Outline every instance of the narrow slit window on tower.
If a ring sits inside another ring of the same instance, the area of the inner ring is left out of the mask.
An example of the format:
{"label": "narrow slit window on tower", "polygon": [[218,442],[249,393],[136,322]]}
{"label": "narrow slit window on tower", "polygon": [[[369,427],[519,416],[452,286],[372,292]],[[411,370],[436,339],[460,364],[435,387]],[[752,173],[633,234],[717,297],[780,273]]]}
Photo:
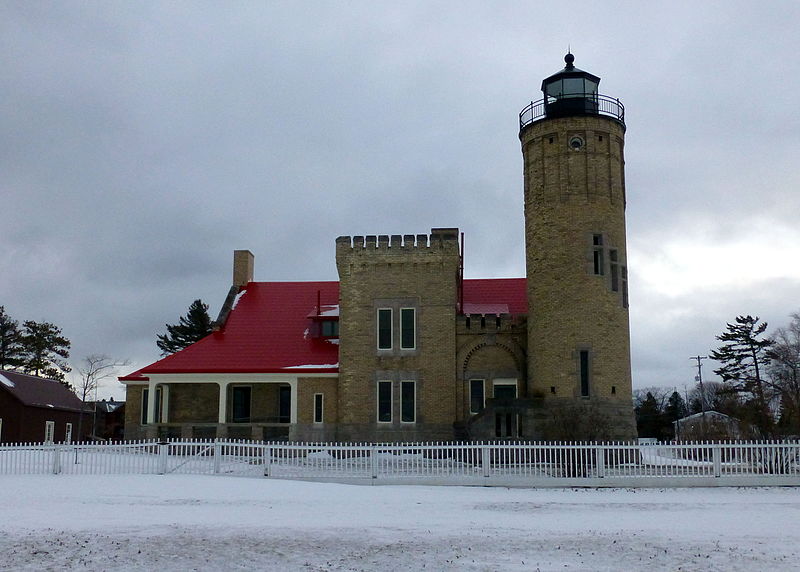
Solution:
{"label": "narrow slit window on tower", "polygon": [[611,283],[611,287],[612,291],[617,292],[619,291],[619,283],[620,279],[619,275],[618,252],[616,249],[610,249],[609,252],[610,263]]}
{"label": "narrow slit window on tower", "polygon": [[377,344],[379,350],[392,348],[392,308],[379,308],[377,311]]}
{"label": "narrow slit window on tower", "polygon": [[582,397],[589,397],[589,383],[590,379],[589,372],[589,350],[581,350],[579,353],[580,392]]}
{"label": "narrow slit window on tower", "polygon": [[604,275],[603,239],[602,234],[593,234],[593,273],[596,275]]}
{"label": "narrow slit window on tower", "polygon": [[628,292],[627,269],[625,266],[621,266],[622,286],[622,302],[624,308],[628,308],[629,304],[628,297]]}

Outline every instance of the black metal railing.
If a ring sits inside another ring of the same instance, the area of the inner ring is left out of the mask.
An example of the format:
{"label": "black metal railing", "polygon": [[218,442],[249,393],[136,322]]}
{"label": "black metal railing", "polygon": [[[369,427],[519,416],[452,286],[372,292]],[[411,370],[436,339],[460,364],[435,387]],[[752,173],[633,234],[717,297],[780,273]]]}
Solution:
{"label": "black metal railing", "polygon": [[520,125],[520,131],[537,120],[549,117],[560,117],[578,115],[601,115],[611,117],[624,124],[624,106],[618,99],[598,94],[585,94],[584,96],[568,97],[546,101],[542,99],[531,103],[522,110],[519,115]]}

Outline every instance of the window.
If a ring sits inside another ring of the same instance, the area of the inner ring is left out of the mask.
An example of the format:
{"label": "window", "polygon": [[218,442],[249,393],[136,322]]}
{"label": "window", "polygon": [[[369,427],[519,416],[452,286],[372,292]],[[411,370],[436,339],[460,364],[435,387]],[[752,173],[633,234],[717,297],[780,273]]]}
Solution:
{"label": "window", "polygon": [[377,311],[377,341],[378,349],[392,349],[392,308],[379,308]]}
{"label": "window", "polygon": [[247,423],[250,421],[251,403],[251,387],[247,386],[234,386],[232,389],[232,417],[231,421],[235,423]]}
{"label": "window", "polygon": [[413,381],[401,381],[401,422],[406,423],[414,423],[416,420],[415,410],[416,412],[416,402],[415,387],[416,383]]}
{"label": "window", "polygon": [[321,322],[321,333],[322,337],[339,337],[339,324],[338,320],[325,320]]}
{"label": "window", "polygon": [[609,252],[610,265],[611,279],[611,287],[612,291],[617,292],[619,291],[619,283],[620,279],[619,274],[618,253],[616,249],[610,249]]}
{"label": "window", "polygon": [[66,423],[66,427],[65,436],[64,442],[67,444],[71,443],[72,439],[72,423]]}
{"label": "window", "polygon": [[279,423],[291,423],[291,387],[287,385],[281,385],[279,388]]}
{"label": "window", "polygon": [[479,413],[485,408],[485,402],[484,379],[472,379],[470,382],[470,413],[475,414]]}
{"label": "window", "polygon": [[400,311],[401,349],[415,349],[415,308],[402,308]]}
{"label": "window", "polygon": [[517,398],[517,385],[516,381],[495,381],[493,388],[493,395],[496,400],[509,400]]}
{"label": "window", "polygon": [[47,443],[51,443],[54,441],[55,425],[55,421],[45,421],[45,434],[44,441]]}
{"label": "window", "polygon": [[377,419],[379,423],[391,423],[392,419],[392,381],[379,381],[377,391]]}
{"label": "window", "polygon": [[621,266],[622,286],[622,302],[624,308],[628,308],[629,304],[628,295],[627,268],[625,266]]}
{"label": "window", "polygon": [[589,397],[589,381],[590,377],[589,372],[589,350],[582,350],[579,352],[580,384],[581,397]]}
{"label": "window", "polygon": [[[144,388],[142,392],[141,424],[143,425],[147,424],[147,415],[149,396],[149,388]],[[154,422],[157,423],[161,422],[161,406],[162,388],[158,387],[156,390],[155,413],[154,418]]]}
{"label": "window", "polygon": [[603,243],[603,236],[600,234],[593,234],[593,273],[596,275],[604,275]]}
{"label": "window", "polygon": [[313,423],[323,423],[323,394],[319,393],[314,394],[314,402]]}

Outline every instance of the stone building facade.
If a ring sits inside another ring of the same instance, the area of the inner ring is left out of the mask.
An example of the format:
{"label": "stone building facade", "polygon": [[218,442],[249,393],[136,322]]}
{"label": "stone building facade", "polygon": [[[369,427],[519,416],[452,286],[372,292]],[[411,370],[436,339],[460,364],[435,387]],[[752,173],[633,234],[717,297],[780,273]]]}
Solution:
{"label": "stone building facade", "polygon": [[380,442],[467,439],[624,439],[636,437],[632,411],[625,224],[624,115],[620,102],[597,93],[599,78],[575,68],[568,53],[565,69],[543,81],[544,99],[525,108],[519,118],[524,167],[526,278],[464,280],[460,232],[454,228],[432,229],[431,234],[339,237],[334,245],[339,282],[253,282],[253,255],[248,251],[235,251],[233,285],[210,337],[121,379],[127,386],[126,437],[131,438],[166,436]]}

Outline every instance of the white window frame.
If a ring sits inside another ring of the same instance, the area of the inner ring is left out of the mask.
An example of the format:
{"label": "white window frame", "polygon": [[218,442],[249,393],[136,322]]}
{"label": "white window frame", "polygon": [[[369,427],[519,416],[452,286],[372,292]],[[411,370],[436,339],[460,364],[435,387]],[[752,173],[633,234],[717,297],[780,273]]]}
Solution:
{"label": "white window frame", "polygon": [[[394,397],[394,383],[390,380],[379,380],[376,385],[376,419],[378,424],[391,424],[393,421]],[[389,421],[382,421],[380,418],[380,390],[381,384],[388,384],[390,389],[389,410]]]}
{"label": "white window frame", "polygon": [[[417,420],[416,418],[417,408],[417,386],[416,380],[402,380],[400,383],[400,422],[403,424],[415,424]],[[413,419],[409,421],[403,419],[404,406],[403,393],[403,384],[407,383],[413,384],[414,391],[413,408],[412,410],[413,414]]]}
{"label": "white window frame", "polygon": [[[376,348],[380,351],[388,351],[392,350],[394,346],[393,342],[394,340],[394,315],[393,308],[389,307],[381,307],[376,309]],[[385,312],[388,311],[389,315],[388,324],[389,322],[389,347],[381,347],[380,341],[381,333],[381,318],[380,320],[381,312]]]}
{"label": "white window frame", "polygon": [[72,432],[73,424],[69,422],[67,422],[65,426],[65,436],[64,443],[69,445],[72,441]]}
{"label": "white window frame", "polygon": [[45,432],[44,443],[53,443],[55,435],[55,421],[45,421]]}
{"label": "white window frame", "polygon": [[[162,411],[164,407],[164,393],[162,387],[158,386],[156,389],[156,395],[157,399],[156,404],[156,408],[154,412],[154,423],[162,423]],[[145,394],[147,394],[149,399],[149,388],[145,387],[142,391],[141,408],[142,408],[141,417],[141,425],[147,425],[147,403],[145,399]]]}
{"label": "white window frame", "polygon": [[[486,404],[486,382],[485,378],[471,378],[469,381],[469,404],[470,414],[477,414],[481,412],[485,408]],[[483,400],[482,398],[482,407],[481,411],[474,411],[472,408],[472,387],[474,380],[475,382],[480,381],[481,383]]]}
{"label": "white window frame", "polygon": [[[312,420],[314,424],[322,424],[324,421],[324,393],[313,393],[313,399]],[[317,399],[319,396],[319,420],[317,420]]]}

